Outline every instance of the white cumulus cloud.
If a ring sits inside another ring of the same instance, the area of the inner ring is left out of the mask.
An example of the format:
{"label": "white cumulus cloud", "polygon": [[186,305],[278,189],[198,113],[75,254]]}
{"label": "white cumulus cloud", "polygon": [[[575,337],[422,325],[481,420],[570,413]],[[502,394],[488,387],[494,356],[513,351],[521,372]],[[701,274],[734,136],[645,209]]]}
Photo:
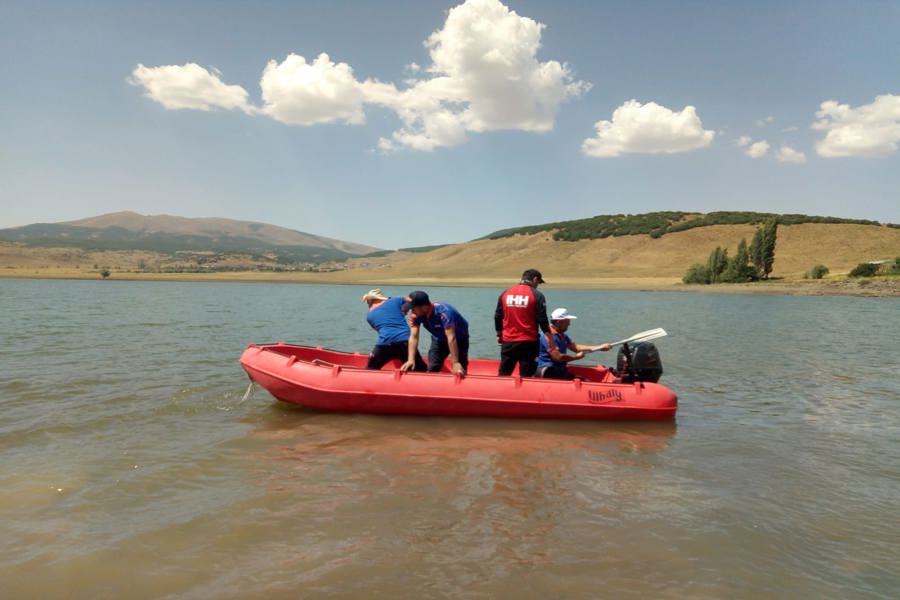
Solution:
{"label": "white cumulus cloud", "polygon": [[751,158],[757,159],[762,157],[766,155],[770,147],[769,143],[764,140],[760,140],[760,141],[752,143],[746,151],[745,154]]}
{"label": "white cumulus cloud", "polygon": [[393,86],[373,81],[359,82],[354,76],[352,68],[347,63],[334,63],[326,53],[322,53],[309,64],[303,56],[291,54],[282,62],[270,61],[263,72],[260,83],[264,105],[262,112],[281,122],[293,125],[309,125],[342,121],[348,124],[362,124],[365,120],[363,105],[369,96],[377,97],[379,93],[396,94]]}
{"label": "white cumulus cloud", "polygon": [[900,95],[888,95],[879,96],[870,104],[854,108],[846,104],[839,104],[835,101],[822,102],[816,116],[819,120],[812,125],[813,129],[827,131],[825,138],[816,144],[816,152],[824,157],[862,156],[866,157],[883,156],[896,152],[900,141]]}
{"label": "white cumulus cloud", "polygon": [[642,104],[636,100],[629,100],[615,110],[610,121],[602,120],[595,123],[596,136],[585,140],[582,145],[582,151],[587,155],[597,157],[612,157],[627,153],[676,153],[685,152],[710,146],[716,133],[711,130],[704,130],[694,106],[687,106],[678,113],[653,102]]}
{"label": "white cumulus cloud", "polygon": [[804,153],[794,149],[789,146],[783,145],[779,149],[776,155],[776,159],[781,162],[794,163],[800,164],[806,162],[806,157]]}
{"label": "white cumulus cloud", "polygon": [[544,25],[514,12],[497,0],[470,0],[450,10],[443,26],[423,42],[432,62],[427,67],[408,62],[406,69],[411,78],[402,83],[402,88],[375,80],[358,81],[349,63],[335,62],[324,52],[311,61],[292,53],[282,61],[270,60],[260,78],[262,107],[250,106],[247,93],[242,87],[223,84],[218,73],[212,73],[192,63],[181,66],[145,67],[139,64],[132,74],[131,82],[144,87],[148,96],[169,109],[239,108],[245,112],[263,114],[289,125],[311,125],[329,123],[364,124],[366,105],[378,105],[396,112],[402,124],[399,130],[379,140],[378,147],[386,151],[407,148],[426,151],[465,142],[469,133],[508,129],[537,132],[552,130],[560,104],[589,90],[590,83],[575,80],[568,66],[555,60],[540,62],[537,57]]}
{"label": "white cumulus cloud", "polygon": [[519,15],[496,0],[469,0],[450,10],[443,27],[425,41],[432,63],[424,69],[430,77],[408,82],[410,86],[387,105],[396,110],[405,127],[379,142],[385,150],[406,146],[421,150],[462,143],[466,138],[466,133],[508,129],[540,132],[552,129],[560,105],[566,100],[584,93],[591,87],[589,83],[574,80],[567,65],[554,60],[541,62],[537,59],[543,24]]}
{"label": "white cumulus cloud", "polygon": [[147,67],[139,63],[132,72],[129,82],[134,85],[143,86],[147,96],[170,110],[183,109],[194,109],[208,111],[215,108],[238,109],[248,113],[253,112],[253,108],[248,102],[248,92],[239,85],[228,85],[223,82],[218,71],[212,72],[194,63],[188,63],[184,65],[169,65],[154,67]]}
{"label": "white cumulus cloud", "polygon": [[735,142],[738,147],[744,147],[752,143],[752,138],[748,136],[740,136]]}

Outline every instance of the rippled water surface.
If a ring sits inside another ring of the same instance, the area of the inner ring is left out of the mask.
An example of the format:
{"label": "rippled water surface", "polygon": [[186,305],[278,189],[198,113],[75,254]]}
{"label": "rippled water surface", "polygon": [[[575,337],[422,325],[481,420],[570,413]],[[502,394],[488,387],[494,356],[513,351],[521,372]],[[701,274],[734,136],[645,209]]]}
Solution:
{"label": "rippled water surface", "polygon": [[[580,317],[569,331],[578,342],[599,343],[662,326],[671,334],[658,342],[666,370],[662,380],[681,397],[677,423],[658,424],[563,422],[330,415],[281,404],[259,389],[242,401],[248,380],[236,361],[248,342],[286,341],[368,352],[375,337],[364,321],[361,286],[33,281],[0,280],[0,596],[4,598],[803,598],[896,598],[900,585],[900,384],[897,343],[900,338],[900,303],[894,298],[816,298],[545,290],[551,307],[564,306]],[[472,356],[495,357],[492,317],[498,289],[431,288],[431,296],[458,307],[471,322]]]}

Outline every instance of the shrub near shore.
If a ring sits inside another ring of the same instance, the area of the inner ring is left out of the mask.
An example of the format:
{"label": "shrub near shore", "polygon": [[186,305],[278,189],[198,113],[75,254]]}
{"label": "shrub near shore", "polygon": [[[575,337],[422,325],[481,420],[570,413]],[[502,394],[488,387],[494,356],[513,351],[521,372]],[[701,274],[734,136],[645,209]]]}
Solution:
{"label": "shrub near shore", "polygon": [[900,275],[900,257],[896,257],[893,262],[874,262],[860,263],[849,273],[849,277],[870,277],[884,275],[889,276]]}
{"label": "shrub near shore", "polygon": [[821,279],[829,273],[829,268],[825,266],[820,264],[815,266],[804,274],[804,279]]}

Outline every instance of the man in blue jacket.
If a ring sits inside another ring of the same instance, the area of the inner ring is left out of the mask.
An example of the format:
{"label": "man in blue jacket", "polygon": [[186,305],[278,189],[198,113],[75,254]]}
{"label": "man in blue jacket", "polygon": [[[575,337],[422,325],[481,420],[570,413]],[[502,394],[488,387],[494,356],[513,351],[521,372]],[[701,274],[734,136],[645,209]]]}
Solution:
{"label": "man in blue jacket", "polygon": [[456,309],[449,304],[432,302],[424,291],[413,291],[402,306],[411,310],[410,323],[409,347],[407,362],[400,368],[405,371],[414,368],[415,364],[414,352],[418,350],[418,343],[420,326],[424,326],[432,335],[432,341],[428,356],[428,372],[440,372],[448,355],[451,362],[451,372],[458,375],[465,375],[468,364],[468,356],[469,340],[468,323]]}
{"label": "man in blue jacket", "polygon": [[[382,294],[380,289],[373,289],[366,293],[361,300],[368,305],[367,323],[378,333],[376,344],[369,356],[366,369],[379,369],[392,360],[406,361],[409,355],[409,345],[410,329],[406,321],[405,312],[402,307],[407,298],[401,297],[387,297]],[[426,364],[416,349],[414,356],[414,371],[426,371]]]}

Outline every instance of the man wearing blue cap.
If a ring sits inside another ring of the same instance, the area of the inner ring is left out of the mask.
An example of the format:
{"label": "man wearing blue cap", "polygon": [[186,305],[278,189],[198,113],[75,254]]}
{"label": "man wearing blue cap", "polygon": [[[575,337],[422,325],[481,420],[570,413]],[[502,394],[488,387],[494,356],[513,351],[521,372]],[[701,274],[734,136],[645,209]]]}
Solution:
{"label": "man wearing blue cap", "polygon": [[417,352],[420,326],[424,326],[432,335],[432,341],[428,356],[428,372],[440,372],[448,355],[451,361],[451,372],[458,375],[465,375],[468,364],[469,335],[467,322],[457,310],[449,304],[432,302],[424,291],[412,291],[402,307],[410,310],[410,337],[408,343],[408,361],[401,366],[401,370],[406,371],[415,368],[415,353]]}

